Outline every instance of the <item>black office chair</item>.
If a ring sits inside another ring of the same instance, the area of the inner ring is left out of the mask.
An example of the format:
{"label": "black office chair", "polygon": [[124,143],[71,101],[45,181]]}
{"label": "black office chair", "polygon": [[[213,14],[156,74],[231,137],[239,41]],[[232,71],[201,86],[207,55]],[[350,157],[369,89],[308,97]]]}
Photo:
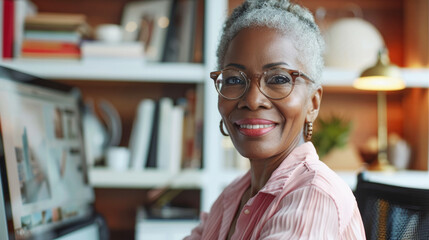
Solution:
{"label": "black office chair", "polygon": [[414,240],[429,240],[429,189],[422,189],[408,188],[367,181],[366,172],[358,174],[358,181],[355,194],[363,221],[367,239],[370,240],[403,240],[407,239]]}

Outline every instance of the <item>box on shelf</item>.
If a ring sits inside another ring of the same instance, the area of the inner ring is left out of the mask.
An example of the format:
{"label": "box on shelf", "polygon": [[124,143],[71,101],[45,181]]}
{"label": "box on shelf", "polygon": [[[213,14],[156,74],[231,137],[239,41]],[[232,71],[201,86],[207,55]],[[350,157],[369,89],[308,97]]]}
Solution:
{"label": "box on shelf", "polygon": [[147,219],[145,211],[143,208],[138,208],[137,213],[135,231],[135,239],[138,240],[148,239],[155,240],[161,240],[182,239],[190,234],[193,228],[197,226],[199,222],[198,220],[182,219],[167,220],[163,219]]}
{"label": "box on shelf", "polygon": [[142,42],[122,42],[114,43],[99,41],[83,41],[81,45],[81,52],[83,60],[100,60],[108,58],[109,59],[115,58],[116,59],[137,59],[144,60],[144,46]]}

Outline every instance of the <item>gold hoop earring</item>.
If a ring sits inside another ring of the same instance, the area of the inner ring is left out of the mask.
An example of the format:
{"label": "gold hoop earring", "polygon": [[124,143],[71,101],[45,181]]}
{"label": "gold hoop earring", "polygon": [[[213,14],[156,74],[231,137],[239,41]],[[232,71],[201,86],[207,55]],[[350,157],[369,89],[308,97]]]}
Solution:
{"label": "gold hoop earring", "polygon": [[304,134],[306,141],[310,141],[312,137],[313,129],[313,123],[311,122],[306,122],[304,126]]}
{"label": "gold hoop earring", "polygon": [[224,137],[225,136],[228,137],[229,136],[225,131],[223,127],[223,121],[221,118],[220,122],[220,126],[219,124],[220,131]]}

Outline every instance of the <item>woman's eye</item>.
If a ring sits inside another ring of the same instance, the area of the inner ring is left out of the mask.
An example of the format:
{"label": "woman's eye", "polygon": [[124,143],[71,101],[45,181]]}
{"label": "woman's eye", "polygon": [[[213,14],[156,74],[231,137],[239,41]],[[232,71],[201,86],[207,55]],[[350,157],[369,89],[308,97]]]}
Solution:
{"label": "woman's eye", "polygon": [[244,80],[237,77],[229,77],[225,79],[224,82],[225,85],[235,85],[244,84]]}
{"label": "woman's eye", "polygon": [[290,78],[286,76],[282,75],[275,75],[277,76],[273,76],[268,79],[267,84],[287,84],[291,82]]}

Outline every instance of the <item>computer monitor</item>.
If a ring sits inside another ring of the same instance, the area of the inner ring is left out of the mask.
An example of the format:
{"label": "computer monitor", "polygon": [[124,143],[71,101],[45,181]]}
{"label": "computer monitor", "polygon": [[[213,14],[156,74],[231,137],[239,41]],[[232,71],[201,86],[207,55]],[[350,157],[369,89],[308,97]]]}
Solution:
{"label": "computer monitor", "polygon": [[81,101],[79,92],[73,88],[59,83],[38,78],[24,73],[0,66],[0,174],[1,178],[0,205],[0,239],[73,239],[66,236],[77,230],[82,234],[89,234],[86,238],[81,235],[76,239],[93,239],[99,236],[90,236],[97,233],[94,215],[94,192],[88,181],[85,158],[81,119]]}

